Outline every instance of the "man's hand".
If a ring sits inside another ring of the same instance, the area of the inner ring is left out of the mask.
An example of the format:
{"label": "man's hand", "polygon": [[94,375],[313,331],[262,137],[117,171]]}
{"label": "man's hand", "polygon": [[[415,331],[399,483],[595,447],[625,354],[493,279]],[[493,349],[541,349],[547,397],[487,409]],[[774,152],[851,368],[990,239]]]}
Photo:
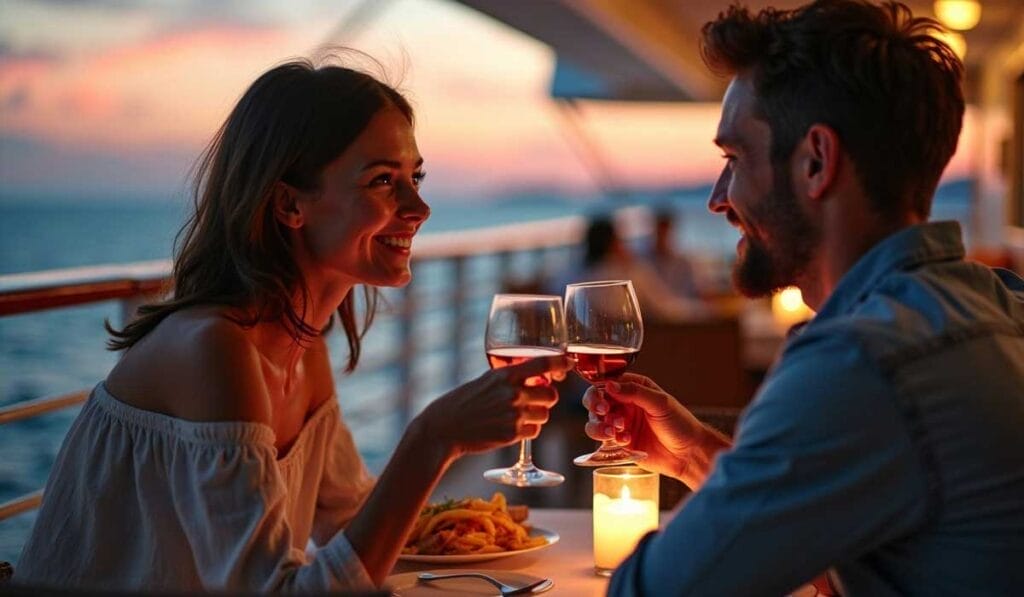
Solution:
{"label": "man's hand", "polygon": [[648,458],[640,463],[644,468],[679,479],[695,490],[701,485],[708,474],[713,456],[720,450],[730,447],[731,443],[726,437],[703,424],[674,398],[663,390],[652,380],[644,376],[627,373],[616,382],[609,382],[605,388],[607,397],[594,387],[587,390],[582,401],[590,414],[586,430],[588,436],[601,441],[610,439],[648,453]]}

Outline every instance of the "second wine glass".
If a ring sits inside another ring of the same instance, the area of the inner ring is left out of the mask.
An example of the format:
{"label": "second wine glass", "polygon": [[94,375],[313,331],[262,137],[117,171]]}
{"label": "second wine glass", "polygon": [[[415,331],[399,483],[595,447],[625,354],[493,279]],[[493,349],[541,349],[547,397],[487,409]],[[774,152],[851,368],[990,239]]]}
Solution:
{"label": "second wine glass", "polygon": [[[603,394],[605,384],[623,374],[636,358],[643,341],[643,324],[637,299],[630,280],[618,280],[569,284],[566,289],[566,324],[568,336],[568,351],[576,360],[576,373]],[[648,457],[645,452],[630,449],[611,440],[605,440],[597,451],[574,458],[574,463],[581,466],[608,466],[635,463]]]}
{"label": "second wine glass", "polygon": [[[564,354],[566,349],[566,331],[561,297],[544,295],[497,294],[493,299],[486,330],[485,349],[490,367],[495,369],[517,364],[533,358]],[[483,477],[494,482],[521,487],[545,487],[558,485],[564,482],[564,477],[558,473],[539,469],[532,461],[532,439],[521,440],[519,459],[512,467],[492,469],[485,472]],[[529,378],[525,385],[548,385],[552,382],[548,375]]]}

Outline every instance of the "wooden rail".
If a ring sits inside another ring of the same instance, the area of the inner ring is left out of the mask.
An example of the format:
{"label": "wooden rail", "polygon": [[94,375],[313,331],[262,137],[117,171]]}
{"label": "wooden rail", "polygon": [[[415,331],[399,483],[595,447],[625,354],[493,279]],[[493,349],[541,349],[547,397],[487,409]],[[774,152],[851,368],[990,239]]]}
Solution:
{"label": "wooden rail", "polygon": [[0,407],[0,425],[40,415],[83,403],[88,398],[88,391],[83,390],[54,397],[46,397],[23,401],[10,405]]}
{"label": "wooden rail", "polygon": [[54,270],[24,274],[0,275],[0,316],[4,316],[109,300],[126,299],[159,293],[166,287],[171,270],[171,261],[160,260],[122,265],[111,265]]}
{"label": "wooden rail", "polygon": [[38,507],[42,503],[43,491],[39,490],[34,492],[30,493],[0,504],[0,521],[1,521]]}

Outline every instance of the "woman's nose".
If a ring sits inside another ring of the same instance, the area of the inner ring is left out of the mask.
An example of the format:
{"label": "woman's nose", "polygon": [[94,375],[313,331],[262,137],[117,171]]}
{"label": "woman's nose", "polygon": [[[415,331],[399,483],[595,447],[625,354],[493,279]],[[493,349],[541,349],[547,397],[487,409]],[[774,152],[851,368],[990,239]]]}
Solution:
{"label": "woman's nose", "polygon": [[424,221],[430,216],[431,211],[428,205],[422,198],[417,187],[409,187],[402,193],[403,197],[399,207],[399,216],[404,220],[420,223]]}
{"label": "woman's nose", "polygon": [[711,191],[708,202],[708,207],[711,212],[718,213],[723,213],[728,210],[728,189],[731,179],[731,165],[727,164],[723,169],[718,178]]}

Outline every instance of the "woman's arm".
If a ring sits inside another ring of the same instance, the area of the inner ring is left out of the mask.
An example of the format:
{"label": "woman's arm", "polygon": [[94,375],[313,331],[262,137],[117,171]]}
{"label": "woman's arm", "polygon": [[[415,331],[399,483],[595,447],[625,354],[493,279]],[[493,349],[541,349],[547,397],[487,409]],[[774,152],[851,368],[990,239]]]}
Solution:
{"label": "woman's arm", "polygon": [[530,360],[522,364],[491,371],[434,401],[410,425],[364,506],[345,530],[345,536],[356,552],[374,583],[380,584],[391,570],[420,511],[449,465],[462,454],[485,451],[537,436],[541,425],[548,420],[548,411],[557,401],[557,392],[551,387],[523,385],[527,379],[549,371],[563,372],[570,367],[570,361],[563,356]]}
{"label": "woman's arm", "polygon": [[345,530],[346,536],[374,583],[379,585],[391,570],[418,515],[439,480],[456,456],[453,449],[431,439],[428,431],[420,419],[416,419],[406,431],[383,473],[360,511]]}

